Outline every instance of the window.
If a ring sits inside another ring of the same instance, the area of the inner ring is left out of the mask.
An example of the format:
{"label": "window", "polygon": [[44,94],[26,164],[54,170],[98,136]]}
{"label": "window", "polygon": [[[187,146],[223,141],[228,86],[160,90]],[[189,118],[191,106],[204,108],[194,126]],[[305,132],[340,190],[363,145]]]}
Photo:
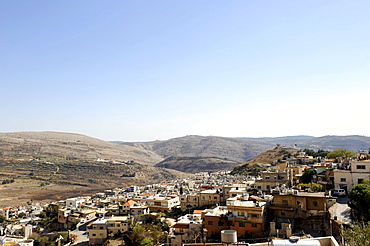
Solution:
{"label": "window", "polygon": [[252,228],[257,228],[257,224],[253,223],[252,224]]}
{"label": "window", "polygon": [[270,179],[270,177],[268,176],[266,176],[265,179]]}
{"label": "window", "polygon": [[260,216],[257,214],[250,214],[250,217],[253,218],[258,218]]}
{"label": "window", "polygon": [[281,216],[285,216],[286,215],[285,211],[281,211],[280,214]]}
{"label": "window", "polygon": [[244,216],[244,212],[239,211],[237,212],[238,216]]}
{"label": "window", "polygon": [[239,227],[245,227],[245,223],[243,222],[239,222]]}
{"label": "window", "polygon": [[215,195],[214,200],[217,200],[217,197]]}
{"label": "window", "polygon": [[270,185],[267,185],[266,188],[269,189],[270,189]]}
{"label": "window", "polygon": [[346,182],[346,178],[342,178],[341,177],[340,182]]}
{"label": "window", "polygon": [[313,201],[313,206],[318,206],[318,202],[317,201]]}
{"label": "window", "polygon": [[208,225],[213,225],[213,221],[208,221]]}
{"label": "window", "polygon": [[261,189],[261,186],[257,186],[258,189]]}
{"label": "window", "polygon": [[92,236],[96,236],[96,234],[92,234]]}
{"label": "window", "polygon": [[288,200],[282,200],[282,204],[284,205],[288,205]]}
{"label": "window", "polygon": [[357,169],[366,169],[365,165],[357,165]]}

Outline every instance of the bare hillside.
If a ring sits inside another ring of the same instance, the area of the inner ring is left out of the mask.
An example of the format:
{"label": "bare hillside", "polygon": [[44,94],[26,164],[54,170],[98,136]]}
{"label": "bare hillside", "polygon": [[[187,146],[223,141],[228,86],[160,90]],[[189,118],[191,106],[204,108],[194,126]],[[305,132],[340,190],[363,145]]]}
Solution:
{"label": "bare hillside", "polygon": [[0,133],[0,154],[7,155],[20,155],[30,153],[37,153],[48,154],[61,157],[76,158],[82,159],[85,158],[118,160],[123,161],[134,161],[143,164],[148,164],[153,165],[164,159],[152,151],[148,151],[139,147],[118,144],[105,141],[79,134],[55,132],[18,132],[16,133]]}
{"label": "bare hillside", "polygon": [[170,169],[174,169],[179,171],[188,173],[207,172],[216,172],[222,170],[231,170],[240,163],[237,162],[219,158],[213,157],[170,157],[155,165],[157,167],[161,167]]}
{"label": "bare hillside", "polygon": [[267,150],[272,148],[274,144],[255,140],[236,138],[232,138],[209,136],[197,136],[193,135],[189,136],[181,137],[163,141],[157,141],[142,143],[120,143],[124,145],[140,147],[154,152],[166,158],[170,156],[193,157],[219,157],[217,158],[232,160],[238,162],[243,162]]}

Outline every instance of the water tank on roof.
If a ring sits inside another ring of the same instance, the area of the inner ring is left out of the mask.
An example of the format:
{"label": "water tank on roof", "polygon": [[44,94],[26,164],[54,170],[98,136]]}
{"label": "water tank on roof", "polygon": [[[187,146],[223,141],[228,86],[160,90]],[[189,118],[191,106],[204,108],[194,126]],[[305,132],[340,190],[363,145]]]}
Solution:
{"label": "water tank on roof", "polygon": [[237,241],[237,232],[234,230],[222,230],[221,233],[221,239],[222,243],[229,244],[236,243]]}
{"label": "water tank on roof", "polygon": [[320,242],[318,240],[312,239],[299,239],[299,237],[292,237],[289,239],[279,240],[273,239],[272,242],[272,246],[288,246],[292,245],[305,246],[321,246]]}

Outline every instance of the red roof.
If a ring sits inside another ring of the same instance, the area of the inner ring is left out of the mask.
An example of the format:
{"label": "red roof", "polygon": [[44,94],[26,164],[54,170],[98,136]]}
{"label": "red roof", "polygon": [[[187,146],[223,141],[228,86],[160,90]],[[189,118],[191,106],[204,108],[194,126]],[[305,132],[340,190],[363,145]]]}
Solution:
{"label": "red roof", "polygon": [[185,229],[186,229],[190,226],[187,224],[180,224],[176,223],[176,224],[172,226],[172,228]]}
{"label": "red roof", "polygon": [[202,211],[204,210],[195,210],[194,209],[193,214],[202,214]]}
{"label": "red roof", "polygon": [[136,202],[132,200],[130,200],[126,202],[123,206],[133,206]]}

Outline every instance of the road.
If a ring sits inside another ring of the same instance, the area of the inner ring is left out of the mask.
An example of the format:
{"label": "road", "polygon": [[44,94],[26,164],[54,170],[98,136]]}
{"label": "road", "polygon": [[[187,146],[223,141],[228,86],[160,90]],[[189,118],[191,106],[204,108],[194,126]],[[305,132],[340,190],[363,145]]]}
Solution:
{"label": "road", "polygon": [[87,224],[91,222],[90,220],[75,230],[70,232],[70,233],[78,236],[77,240],[71,245],[80,246],[87,246],[89,245],[89,241],[87,229]]}
{"label": "road", "polygon": [[342,222],[346,224],[351,224],[353,219],[351,215],[351,210],[347,204],[348,200],[348,196],[344,196],[346,197],[338,197],[337,199],[337,203],[333,205],[333,206],[329,208],[330,216],[331,214],[331,219],[334,219],[334,216],[337,216],[337,220]]}

